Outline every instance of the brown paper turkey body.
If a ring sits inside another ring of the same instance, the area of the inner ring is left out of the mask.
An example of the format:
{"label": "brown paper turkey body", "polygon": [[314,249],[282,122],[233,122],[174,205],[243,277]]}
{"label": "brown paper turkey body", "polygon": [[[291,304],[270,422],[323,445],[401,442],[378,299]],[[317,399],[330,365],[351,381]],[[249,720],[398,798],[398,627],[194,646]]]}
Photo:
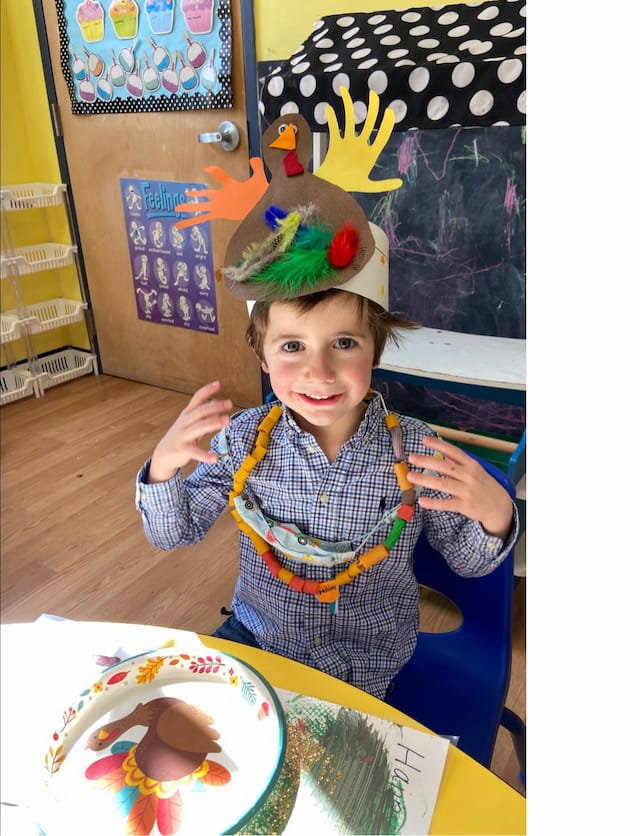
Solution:
{"label": "brown paper turkey body", "polygon": [[[177,204],[176,211],[193,214],[176,222],[178,228],[196,225],[220,217],[240,221],[227,248],[221,273],[231,294],[245,300],[289,300],[312,292],[345,285],[362,272],[377,254],[385,259],[389,241],[381,245],[381,229],[377,241],[364,213],[350,192],[383,192],[399,188],[403,184],[400,178],[373,180],[370,175],[391,134],[396,117],[388,107],[376,132],[375,127],[379,109],[379,96],[371,89],[366,119],[360,133],[356,133],[356,118],[353,103],[345,87],[339,89],[344,105],[344,129],[340,131],[334,109],[328,105],[326,111],[329,134],[328,153],[315,173],[309,171],[313,137],[306,121],[300,114],[288,114],[275,121],[263,134],[262,156],[249,159],[253,174],[245,181],[236,181],[220,166],[211,166],[205,170],[221,184],[219,189],[187,190],[187,197],[199,198],[198,202]],[[355,291],[378,301],[377,297],[359,289]],[[267,180],[264,169],[265,163],[271,174],[271,182]]]}
{"label": "brown paper turkey body", "polygon": [[[271,173],[271,180],[264,194],[235,231],[227,249],[223,273],[228,289],[237,297],[245,299],[269,298],[271,294],[294,297],[306,292],[318,291],[344,283],[357,273],[373,254],[374,243],[365,214],[353,197],[338,186],[308,171],[312,148],[312,135],[306,120],[295,113],[273,123],[263,135],[263,158]],[[290,295],[269,277],[269,266],[277,261],[284,271],[290,269],[294,254],[298,254],[302,270],[311,280],[292,283]],[[332,264],[331,245],[341,236],[346,239],[347,256]],[[306,248],[309,258],[305,259],[304,230],[314,230],[318,233]],[[323,249],[324,259],[313,260],[314,244]],[[286,219],[292,219],[292,229],[286,229]],[[320,268],[308,270],[310,262],[315,266],[320,261]],[[261,279],[261,265],[266,279]]]}

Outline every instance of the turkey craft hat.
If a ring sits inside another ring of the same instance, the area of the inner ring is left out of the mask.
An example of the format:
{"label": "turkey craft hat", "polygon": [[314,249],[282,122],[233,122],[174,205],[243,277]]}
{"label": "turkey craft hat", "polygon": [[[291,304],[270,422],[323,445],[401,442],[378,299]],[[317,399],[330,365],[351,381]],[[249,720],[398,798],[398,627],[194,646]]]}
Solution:
{"label": "turkey craft hat", "polygon": [[[272,123],[263,135],[262,158],[250,159],[253,174],[244,184],[233,180],[218,166],[205,169],[223,185],[220,189],[186,192],[189,197],[206,197],[211,202],[179,204],[175,209],[188,212],[210,210],[205,214],[178,222],[177,226],[188,226],[217,216],[241,221],[229,242],[221,272],[229,293],[243,300],[286,300],[335,287],[369,298],[388,310],[388,272],[389,242],[383,230],[371,223],[349,191],[380,192],[398,188],[403,182],[399,179],[373,181],[369,176],[392,131],[394,120],[392,111],[386,110],[375,138],[370,142],[380,102],[374,91],[370,91],[369,106],[362,130],[356,135],[354,107],[347,90],[341,87],[344,110],[344,130],[340,133],[333,108],[327,107],[329,142],[326,158],[313,174],[308,169],[312,151],[312,133],[306,121],[300,114],[286,114]],[[264,163],[271,172],[271,181],[265,177]]]}

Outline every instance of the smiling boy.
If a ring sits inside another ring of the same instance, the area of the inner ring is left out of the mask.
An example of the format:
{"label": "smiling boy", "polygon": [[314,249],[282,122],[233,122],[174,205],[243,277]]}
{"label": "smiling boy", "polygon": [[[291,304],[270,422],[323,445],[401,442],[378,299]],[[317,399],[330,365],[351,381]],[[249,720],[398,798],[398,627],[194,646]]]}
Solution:
{"label": "smiling boy", "polygon": [[[261,158],[252,158],[253,175],[241,184],[217,167],[207,169],[223,187],[189,194],[206,200],[176,208],[200,213],[181,226],[223,217],[242,220],[228,245],[222,273],[228,290],[239,299],[254,301],[246,336],[269,379],[278,402],[230,415],[234,405],[222,396],[217,381],[199,389],[138,474],[137,501],[148,539],[158,548],[171,549],[201,540],[228,503],[240,531],[239,575],[232,602],[233,613],[213,635],[253,645],[312,666],[384,699],[396,674],[414,652],[418,628],[418,587],[412,568],[413,550],[421,531],[458,574],[476,578],[494,570],[513,547],[518,529],[517,512],[507,492],[472,457],[438,438],[423,421],[389,413],[380,394],[370,390],[372,368],[379,364],[387,339],[396,340],[401,329],[414,326],[389,312],[389,242],[383,230],[369,222],[356,201],[341,186],[346,182],[360,192],[399,188],[402,180],[373,181],[369,175],[391,132],[395,117],[388,108],[374,140],[371,135],[378,111],[377,93],[370,92],[369,111],[361,134],[355,135],[356,115],[348,92],[342,87],[346,126],[341,134],[330,107],[330,143],[325,162],[311,174],[308,168],[313,139],[307,122],[297,113],[275,121],[263,135],[263,156],[272,176],[267,182]],[[186,480],[181,469],[193,459],[200,464]],[[197,442],[215,433],[208,453]]]}
{"label": "smiling boy", "polygon": [[[138,504],[149,540],[160,549],[171,549],[201,540],[231,497],[241,531],[239,576],[232,604],[233,614],[214,635],[252,644],[317,668],[383,698],[394,677],[414,652],[418,627],[418,589],[412,569],[412,550],[422,529],[457,573],[477,577],[494,570],[514,543],[518,521],[508,494],[473,458],[436,437],[424,422],[398,415],[404,449],[412,466],[431,471],[411,470],[403,487],[397,478],[398,449],[386,422],[387,411],[380,396],[370,394],[371,370],[378,362],[386,341],[403,324],[370,299],[337,288],[289,301],[257,302],[253,308],[247,337],[269,378],[282,412],[275,422],[267,418],[272,409],[265,405],[231,416],[232,402],[219,398],[219,383],[202,386],[157,446],[139,476]],[[412,505],[399,537],[386,554],[361,570],[357,560],[386,542],[415,485],[425,491]],[[343,578],[334,602],[320,592],[335,578]],[[190,478],[182,479],[181,468],[193,459],[200,463]],[[199,448],[198,439],[216,432],[209,453]]]}

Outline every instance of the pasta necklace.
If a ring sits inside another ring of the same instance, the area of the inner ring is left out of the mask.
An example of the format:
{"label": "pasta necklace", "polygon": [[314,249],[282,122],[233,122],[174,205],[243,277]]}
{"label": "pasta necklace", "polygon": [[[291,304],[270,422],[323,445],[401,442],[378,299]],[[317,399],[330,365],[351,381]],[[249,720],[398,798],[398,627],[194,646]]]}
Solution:
{"label": "pasta necklace", "polygon": [[[266,455],[271,433],[282,414],[282,408],[275,404],[258,427],[254,448],[235,473],[233,488],[228,495],[231,512],[240,530],[248,536],[273,576],[299,592],[315,595],[320,602],[331,604],[334,609],[340,596],[340,587],[349,583],[364,571],[370,569],[386,558],[401,536],[406,524],[413,517],[415,506],[415,490],[413,484],[407,479],[408,467],[404,459],[400,427],[397,416],[389,413],[384,416],[386,426],[390,434],[395,458],[394,469],[402,495],[402,503],[397,511],[397,516],[387,537],[380,543],[353,560],[351,564],[331,580],[321,582],[302,578],[281,564],[264,538],[252,529],[242,518],[234,506],[234,500],[241,495],[247,479],[254,468]],[[374,395],[371,391],[368,399]]]}

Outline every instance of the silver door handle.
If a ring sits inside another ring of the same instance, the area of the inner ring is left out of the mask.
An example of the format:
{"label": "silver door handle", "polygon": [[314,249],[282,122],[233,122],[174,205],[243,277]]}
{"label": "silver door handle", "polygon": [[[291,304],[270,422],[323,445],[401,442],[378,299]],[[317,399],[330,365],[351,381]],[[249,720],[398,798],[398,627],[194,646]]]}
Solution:
{"label": "silver door handle", "polygon": [[198,141],[202,143],[220,143],[221,147],[226,151],[232,151],[236,149],[240,142],[240,135],[238,127],[235,123],[229,121],[225,121],[221,123],[217,132],[212,132],[202,133],[198,135]]}

